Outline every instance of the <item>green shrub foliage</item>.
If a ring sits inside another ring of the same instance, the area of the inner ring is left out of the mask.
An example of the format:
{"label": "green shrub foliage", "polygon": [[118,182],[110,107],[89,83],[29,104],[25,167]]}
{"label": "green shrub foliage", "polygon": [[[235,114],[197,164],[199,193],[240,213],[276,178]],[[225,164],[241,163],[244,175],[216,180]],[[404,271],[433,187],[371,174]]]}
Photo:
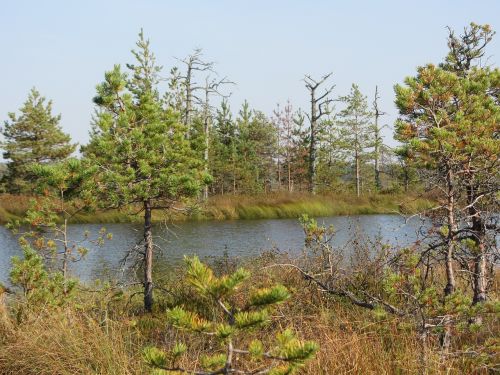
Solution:
{"label": "green shrub foliage", "polygon": [[[300,341],[290,328],[276,334],[274,342],[271,346],[266,348],[263,341],[255,339],[241,348],[237,347],[243,337],[251,334],[258,335],[259,329],[270,322],[273,309],[290,298],[290,293],[282,284],[248,291],[244,284],[249,279],[250,273],[241,267],[231,274],[216,277],[211,269],[196,257],[185,257],[188,282],[203,302],[203,310],[193,311],[181,306],[177,306],[167,311],[167,318],[172,325],[180,330],[199,334],[215,339],[218,344],[210,355],[205,355],[200,358],[201,369],[188,369],[180,366],[179,361],[188,348],[184,343],[177,343],[167,352],[154,347],[147,347],[143,353],[144,359],[155,371],[206,374],[292,374],[314,356],[319,346],[313,341]],[[212,315],[207,314],[211,307],[215,307],[217,312]]]}

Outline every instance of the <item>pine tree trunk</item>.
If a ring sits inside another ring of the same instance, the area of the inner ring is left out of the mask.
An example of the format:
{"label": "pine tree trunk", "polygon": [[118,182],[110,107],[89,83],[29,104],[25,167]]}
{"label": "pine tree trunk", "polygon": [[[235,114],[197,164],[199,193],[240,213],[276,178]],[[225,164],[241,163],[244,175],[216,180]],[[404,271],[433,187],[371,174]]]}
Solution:
{"label": "pine tree trunk", "polygon": [[281,178],[282,180],[281,173],[281,163],[279,157],[278,160],[277,164],[278,172],[278,191],[282,190],[281,189]]}
{"label": "pine tree trunk", "polygon": [[63,248],[64,246],[63,252],[62,273],[65,280],[67,279],[69,255],[69,250],[67,236],[67,220],[65,217],[63,225]]}
{"label": "pine tree trunk", "polygon": [[291,172],[291,164],[289,159],[288,162],[288,191],[291,192],[292,190]]}
{"label": "pine tree trunk", "polygon": [[472,219],[472,230],[475,247],[476,255],[474,259],[473,291],[473,304],[477,304],[486,301],[487,297],[487,264],[485,244],[485,227],[479,212],[474,205],[476,198],[473,186],[467,186],[467,202],[469,206],[469,215]]}
{"label": "pine tree trunk", "polygon": [[481,303],[486,301],[487,297],[487,263],[486,259],[484,242],[480,242],[477,249],[478,253],[474,261],[474,289],[473,304]]}
{"label": "pine tree trunk", "polygon": [[[204,171],[208,174],[209,152],[209,126],[208,113],[205,113],[204,134],[205,132],[205,143],[204,158],[205,166]],[[208,185],[205,185],[204,190],[203,196],[204,200],[208,200],[208,193],[209,189]]]}
{"label": "pine tree trunk", "polygon": [[406,194],[409,190],[409,173],[406,167],[404,169],[404,190]]}
{"label": "pine tree trunk", "polygon": [[191,122],[192,102],[192,89],[191,85],[192,71],[192,66],[188,65],[186,76],[186,99],[185,108],[184,119],[184,123],[188,128],[187,130],[189,135]]}
{"label": "pine tree trunk", "polygon": [[153,259],[153,249],[152,226],[152,222],[151,215],[152,211],[150,199],[149,200],[144,201],[144,239],[145,243],[144,262],[144,307],[147,312],[151,312],[153,304],[153,279],[152,275]]}
{"label": "pine tree trunk", "polygon": [[[206,174],[208,174],[209,160],[210,133],[209,105],[209,88],[207,85],[205,92],[204,118],[204,128],[205,144],[204,157],[205,167],[204,169]],[[207,183],[204,188],[203,198],[206,200],[208,199],[209,188]]]}
{"label": "pine tree trunk", "polygon": [[454,242],[454,238],[456,229],[455,216],[455,196],[454,198],[455,193],[453,183],[453,175],[452,171],[448,171],[447,178],[447,209],[448,215],[447,222],[448,229],[446,257],[446,268],[447,284],[445,288],[445,297],[453,293],[455,289],[455,282],[453,266],[453,255],[455,243]]}
{"label": "pine tree trunk", "polygon": [[310,134],[309,157],[309,191],[313,194],[315,194],[316,164],[316,128],[317,114],[315,94],[314,89],[311,93],[311,113]]}
{"label": "pine tree trunk", "polygon": [[[456,229],[455,214],[455,194],[453,182],[453,174],[450,169],[447,174],[447,213],[448,211],[447,224],[448,231],[447,240],[447,245],[445,257],[445,263],[447,282],[444,292],[445,298],[455,292],[456,284],[454,275],[453,262],[453,256],[455,244],[455,233]],[[452,326],[451,317],[447,314],[443,320],[444,330],[440,338],[441,350],[444,355],[448,352],[451,345],[452,331],[451,333]]]}
{"label": "pine tree trunk", "polygon": [[[375,146],[375,152],[374,150],[375,155],[374,168],[375,180],[375,184],[377,191],[380,191],[381,189],[380,168],[379,164],[380,160],[378,140],[377,139]],[[378,134],[377,132],[377,136],[378,138]]]}
{"label": "pine tree trunk", "polygon": [[359,154],[357,148],[355,151],[355,166],[356,172],[355,170],[356,176],[356,187],[357,197],[360,197],[361,192],[360,179],[360,167]]}

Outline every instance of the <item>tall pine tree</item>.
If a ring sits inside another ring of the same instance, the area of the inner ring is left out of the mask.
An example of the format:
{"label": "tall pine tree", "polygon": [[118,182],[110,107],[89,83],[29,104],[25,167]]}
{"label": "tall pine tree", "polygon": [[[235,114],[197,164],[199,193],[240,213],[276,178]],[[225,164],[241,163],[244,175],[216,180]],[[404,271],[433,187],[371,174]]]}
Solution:
{"label": "tall pine tree", "polygon": [[361,168],[366,149],[368,147],[370,138],[370,124],[372,115],[369,109],[366,96],[363,95],[356,84],[353,84],[350,93],[346,96],[342,97],[341,101],[345,103],[345,107],[338,115],[338,124],[340,127],[340,133],[342,146],[352,157],[354,164],[356,188],[358,198],[361,193]]}
{"label": "tall pine tree", "polygon": [[137,44],[137,51],[132,51],[137,63],[127,65],[132,74],[123,73],[119,65],[105,75],[105,81],[97,86],[97,96],[93,99],[97,106],[97,112],[93,126],[90,142],[83,150],[84,156],[99,167],[97,189],[101,202],[109,207],[141,205],[144,215],[143,225],[144,245],[143,261],[144,273],[144,305],[146,311],[151,311],[153,304],[153,255],[152,210],[168,208],[183,198],[196,195],[200,191],[204,177],[202,160],[197,157],[186,136],[186,127],[180,121],[179,114],[169,106],[165,109],[157,88],[161,68],[156,64],[154,55],[151,51],[149,41],[145,39],[141,30]]}
{"label": "tall pine tree", "polygon": [[2,131],[5,140],[2,145],[4,150],[3,157],[8,160],[7,167],[7,172],[3,180],[6,191],[13,193],[24,193],[32,191],[32,184],[35,177],[31,170],[34,165],[41,164],[50,164],[67,158],[75,151],[76,145],[70,143],[70,136],[64,133],[59,124],[61,117],[52,115],[52,101],[47,101],[34,87],[30,92],[28,98],[20,110],[20,115],[9,113],[9,120],[5,121]]}

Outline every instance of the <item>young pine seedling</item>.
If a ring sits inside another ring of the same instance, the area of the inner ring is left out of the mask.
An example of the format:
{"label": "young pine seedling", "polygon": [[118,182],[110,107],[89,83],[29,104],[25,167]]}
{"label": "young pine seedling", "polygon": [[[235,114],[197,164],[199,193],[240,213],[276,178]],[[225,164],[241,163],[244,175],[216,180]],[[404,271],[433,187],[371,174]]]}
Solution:
{"label": "young pine seedling", "polygon": [[211,269],[196,257],[184,257],[187,268],[187,280],[206,305],[203,310],[208,310],[214,306],[219,312],[209,317],[199,312],[187,310],[179,305],[167,311],[168,320],[176,328],[215,339],[219,346],[214,346],[214,353],[201,357],[199,368],[185,368],[178,365],[188,349],[186,343],[175,343],[169,351],[164,351],[154,347],[147,347],[144,351],[144,360],[158,373],[185,373],[203,375],[230,374],[265,374],[278,375],[293,374],[315,355],[318,348],[316,342],[299,340],[291,329],[287,329],[276,334],[273,345],[266,347],[260,339],[255,339],[245,344],[241,344],[247,340],[242,340],[246,335],[258,336],[259,330],[271,320],[270,315],[274,307],[290,298],[290,294],[285,286],[279,285],[254,290],[243,297],[239,296],[238,301],[234,298],[237,290],[249,279],[250,273],[242,268],[237,269],[233,274],[216,277]]}

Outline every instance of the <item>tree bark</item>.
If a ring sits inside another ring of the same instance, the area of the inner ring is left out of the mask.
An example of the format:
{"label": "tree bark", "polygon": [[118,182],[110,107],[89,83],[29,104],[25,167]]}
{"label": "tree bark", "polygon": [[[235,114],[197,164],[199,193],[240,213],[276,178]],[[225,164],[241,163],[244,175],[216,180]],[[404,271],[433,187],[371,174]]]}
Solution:
{"label": "tree bark", "polygon": [[309,156],[309,168],[308,172],[309,182],[309,191],[314,194],[315,192],[316,165],[316,136],[317,118],[317,114],[315,94],[315,90],[311,90],[311,110],[310,133]]}
{"label": "tree bark", "polygon": [[375,116],[374,133],[374,170],[375,186],[378,192],[382,187],[380,176],[380,148],[382,141],[381,134],[380,136],[381,130],[379,127],[379,120],[378,122],[380,116],[386,114],[379,110],[378,105],[378,98],[379,100],[378,91],[378,86],[376,86],[375,91],[375,96],[373,104]]}
{"label": "tree bark", "polygon": [[[205,142],[204,159],[205,165],[204,170],[208,175],[209,153],[209,139],[210,135],[209,110],[209,92],[207,87],[205,94],[204,118],[204,130]],[[206,200],[208,199],[208,184],[206,184],[204,188],[203,198]]]}
{"label": "tree bark", "polygon": [[290,192],[292,191],[292,187],[291,172],[291,163],[288,156],[288,159],[288,177],[288,191]]}
{"label": "tree bark", "polygon": [[447,226],[448,228],[446,256],[446,268],[447,284],[445,288],[445,297],[453,293],[455,289],[455,280],[453,266],[453,255],[455,243],[454,238],[456,229],[455,216],[455,194],[453,182],[453,173],[450,169],[447,174],[447,222],[448,220]]}
{"label": "tree bark", "polygon": [[355,170],[356,176],[356,189],[357,197],[360,197],[361,192],[360,179],[360,166],[359,153],[356,147],[355,154],[355,166],[356,172]]}
{"label": "tree bark", "polygon": [[334,86],[332,86],[325,91],[322,95],[316,96],[316,90],[330,77],[332,73],[329,73],[321,78],[318,82],[309,76],[305,76],[304,80],[306,88],[309,90],[310,96],[311,111],[308,116],[310,124],[310,129],[308,171],[308,176],[309,190],[312,194],[316,194],[316,170],[317,144],[318,122],[324,115],[328,115],[330,112],[327,107],[332,100],[327,97],[333,90]]}
{"label": "tree bark", "polygon": [[481,216],[474,204],[476,197],[473,186],[468,185],[467,188],[467,202],[469,206],[468,212],[470,217],[472,218],[472,227],[473,239],[475,246],[474,250],[475,254],[474,261],[473,288],[473,304],[477,304],[486,301],[487,297],[487,265],[485,241],[485,227]]}
{"label": "tree bark", "polygon": [[[447,190],[447,227],[448,231],[447,238],[447,244],[445,258],[445,264],[447,283],[444,290],[445,298],[455,292],[456,284],[454,275],[453,260],[453,256],[455,245],[455,234],[456,230],[455,211],[455,194],[453,178],[453,172],[449,169],[446,176]],[[451,317],[447,313],[443,320],[443,324],[444,330],[440,338],[441,349],[444,355],[448,352],[451,345],[452,331],[452,326]]]}
{"label": "tree bark", "polygon": [[150,200],[146,200],[144,203],[144,240],[145,244],[144,253],[144,307],[147,312],[151,312],[153,305],[153,279],[152,275],[153,259],[153,249],[152,226],[152,222],[151,217],[152,209]]}

